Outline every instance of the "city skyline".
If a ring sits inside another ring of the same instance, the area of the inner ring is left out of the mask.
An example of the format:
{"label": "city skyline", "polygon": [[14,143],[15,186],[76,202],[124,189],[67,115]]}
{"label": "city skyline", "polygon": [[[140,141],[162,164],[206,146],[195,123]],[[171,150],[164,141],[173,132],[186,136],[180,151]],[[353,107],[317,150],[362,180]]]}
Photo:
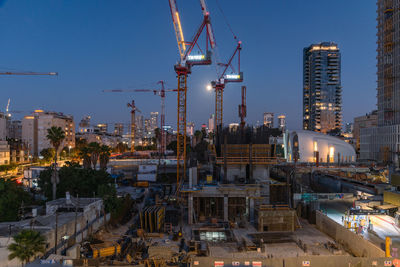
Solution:
{"label": "city skyline", "polygon": [[[102,3],[97,5],[79,1],[70,1],[67,5],[61,1],[41,1],[33,5],[26,1],[24,5],[7,0],[0,8],[0,23],[11,26],[2,28],[2,34],[8,42],[1,43],[4,53],[1,67],[6,70],[59,71],[59,77],[2,77],[4,99],[0,103],[0,110],[4,110],[7,100],[11,97],[11,110],[30,111],[39,108],[46,110],[56,110],[72,115],[78,120],[88,111],[100,121],[118,122],[129,121],[129,111],[124,104],[126,99],[135,99],[137,106],[145,112],[159,111],[159,98],[141,94],[105,94],[101,90],[119,88],[159,88],[156,81],[164,79],[170,89],[176,87],[173,65],[177,60],[177,50],[174,33],[171,28],[167,3],[154,6],[151,1]],[[330,26],[335,14],[320,14],[319,10],[331,8],[328,4],[311,1],[301,4],[295,2],[269,3],[256,0],[239,11],[232,2],[221,1],[231,27],[243,43],[242,66],[245,78],[243,83],[248,89],[248,101],[254,104],[248,108],[247,122],[254,125],[261,120],[263,112],[286,113],[288,129],[300,129],[302,125],[302,74],[302,48],[310,44],[326,40],[336,42],[341,49],[343,65],[342,74],[344,122],[352,121],[354,117],[367,113],[376,107],[376,70],[375,47],[376,6],[374,2],[356,1],[349,3],[343,0],[337,2],[334,9],[341,10],[341,21],[335,21],[335,27]],[[205,86],[216,77],[212,66],[198,71],[190,76],[188,96],[189,114],[188,119],[198,125],[206,123],[214,108],[214,93],[206,91]],[[211,15],[221,58],[226,59],[234,48],[235,42],[225,24],[214,1],[209,1]],[[184,31],[187,36],[191,36],[196,28],[201,17],[197,3],[180,3],[180,8],[185,24]],[[224,97],[224,111],[235,110],[240,101],[240,85],[228,84]],[[166,125],[176,126],[176,95],[166,95]],[[236,112],[225,112],[224,125],[239,121]],[[278,29],[273,26],[275,21],[279,19],[279,10],[287,13],[288,19]],[[251,19],[242,23],[235,20],[239,12],[246,16],[252,13]],[[351,99],[362,93],[365,99],[362,103],[352,103]],[[139,23],[144,27],[139,36],[134,29]],[[141,10],[151,8],[153,12],[141,14]],[[160,63],[156,67],[145,62],[156,61]],[[356,8],[361,9],[358,15],[350,11]],[[321,27],[311,28],[316,20]],[[156,28],[162,29],[156,34],[150,33]],[[152,53],[161,48],[164,53]],[[252,29],[258,24],[259,33]],[[315,13],[313,17],[303,16],[310,13]],[[18,98],[21,94],[25,95],[24,99]],[[277,39],[283,40],[277,46]],[[289,41],[293,34],[295,40]]]}

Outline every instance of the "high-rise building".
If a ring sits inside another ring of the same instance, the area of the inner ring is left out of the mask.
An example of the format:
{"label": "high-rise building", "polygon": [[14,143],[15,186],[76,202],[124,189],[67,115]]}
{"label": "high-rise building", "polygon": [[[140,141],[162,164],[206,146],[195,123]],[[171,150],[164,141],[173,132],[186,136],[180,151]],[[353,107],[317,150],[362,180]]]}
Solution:
{"label": "high-rise building", "polygon": [[398,153],[400,152],[400,86],[399,79],[400,59],[397,55],[398,51],[397,45],[400,41],[400,29],[399,25],[400,21],[399,15],[400,2],[392,0],[377,0],[377,122],[378,126],[374,127],[364,128],[360,130],[360,159],[371,159],[381,161],[399,163]]}
{"label": "high-rise building", "polygon": [[211,114],[209,119],[208,122],[208,131],[210,132],[214,132],[215,122],[215,115],[213,114]]}
{"label": "high-rise building", "polygon": [[152,133],[151,120],[149,119],[144,119],[144,123],[145,135],[144,137],[148,137],[152,135]]}
{"label": "high-rise building", "polygon": [[60,149],[67,147],[75,148],[75,125],[72,116],[66,115],[62,113],[50,112],[46,112],[42,110],[35,110],[32,114],[23,118],[22,123],[22,140],[27,144],[31,154],[38,157],[41,151],[46,148],[51,148],[52,146],[47,138],[47,130],[53,126],[57,127],[61,127],[65,134],[65,137],[62,144],[61,143]]}
{"label": "high-rise building", "polygon": [[114,126],[114,135],[122,136],[124,133],[124,124],[122,123],[115,123]]}
{"label": "high-rise building", "polygon": [[360,150],[360,135],[361,129],[375,127],[377,127],[378,123],[378,119],[377,110],[375,110],[371,112],[362,116],[356,117],[354,118],[353,131],[353,137],[355,145],[356,151],[359,152]]}
{"label": "high-rise building", "polygon": [[17,140],[21,140],[22,138],[22,122],[19,120],[13,120],[9,122],[8,129],[7,137],[11,139]]}
{"label": "high-rise building", "polygon": [[278,118],[278,125],[280,130],[285,130],[286,128],[286,116],[284,115],[279,115]]}
{"label": "high-rise building", "polygon": [[155,129],[159,127],[158,124],[158,117],[159,113],[157,112],[151,112],[150,115],[150,127],[152,132],[154,132]]}
{"label": "high-rise building", "polygon": [[274,126],[274,113],[269,112],[265,112],[263,116],[263,122],[264,126],[268,127],[269,128],[273,128]]}
{"label": "high-rise building", "polygon": [[194,134],[194,129],[195,125],[194,122],[187,122],[186,131],[186,132],[188,136],[193,136]]}
{"label": "high-rise building", "polygon": [[326,133],[333,130],[340,131],[342,122],[341,71],[341,56],[337,44],[330,42],[325,42],[317,44],[313,44],[303,49],[303,129]]}
{"label": "high-rise building", "polygon": [[144,137],[145,127],[144,120],[144,116],[142,115],[136,115],[135,118],[135,127],[136,125],[135,131],[136,129],[135,138],[136,138],[140,139]]}

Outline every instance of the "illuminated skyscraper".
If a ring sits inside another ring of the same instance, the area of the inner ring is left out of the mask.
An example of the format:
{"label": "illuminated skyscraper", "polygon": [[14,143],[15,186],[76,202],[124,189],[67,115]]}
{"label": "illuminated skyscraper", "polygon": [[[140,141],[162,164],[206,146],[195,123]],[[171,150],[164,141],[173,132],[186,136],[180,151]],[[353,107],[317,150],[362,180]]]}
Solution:
{"label": "illuminated skyscraper", "polygon": [[341,56],[337,44],[330,42],[324,42],[317,44],[313,44],[303,49],[303,129],[326,133],[333,130],[341,130],[342,116],[342,104],[341,69]]}

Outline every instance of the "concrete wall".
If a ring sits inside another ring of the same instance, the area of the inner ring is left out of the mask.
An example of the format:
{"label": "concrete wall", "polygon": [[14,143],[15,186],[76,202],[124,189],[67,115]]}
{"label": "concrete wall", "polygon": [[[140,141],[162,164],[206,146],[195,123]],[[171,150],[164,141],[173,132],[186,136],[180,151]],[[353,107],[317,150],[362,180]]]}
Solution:
{"label": "concrete wall", "polygon": [[[230,258],[221,258],[199,257],[195,257],[191,262],[191,266],[214,266],[216,261],[223,261],[225,266],[231,266],[238,263],[242,266],[252,266],[256,262],[261,262],[263,267],[296,267],[301,266],[324,267],[354,266],[360,267],[379,266],[384,266],[384,264],[389,262],[393,263],[393,259],[389,258],[364,258],[348,256],[305,256],[290,258],[280,258],[266,259],[265,256],[251,257],[246,258],[234,255]],[[307,261],[310,265],[304,265]]]}
{"label": "concrete wall", "polygon": [[385,252],[381,249],[359,235],[355,234],[318,211],[316,213],[316,225],[318,229],[334,239],[339,243],[343,245],[345,249],[352,253],[357,257],[377,257],[377,258],[385,256]]}

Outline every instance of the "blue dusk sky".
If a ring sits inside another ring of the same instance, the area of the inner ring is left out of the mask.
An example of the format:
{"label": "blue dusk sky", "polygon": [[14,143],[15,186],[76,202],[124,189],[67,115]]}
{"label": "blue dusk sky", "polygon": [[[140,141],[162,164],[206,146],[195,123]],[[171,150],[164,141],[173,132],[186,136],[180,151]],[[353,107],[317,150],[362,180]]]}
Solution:
{"label": "blue dusk sky", "polygon": [[[173,65],[178,61],[178,50],[167,0],[2,0],[0,4],[0,71],[59,71],[59,77],[43,76],[0,76],[0,110],[4,111],[9,97],[11,101],[11,110],[28,112],[39,108],[73,115],[77,124],[84,115],[91,115],[93,122],[129,122],[129,110],[126,105],[131,99],[135,99],[137,106],[146,117],[152,111],[160,111],[160,98],[146,93],[105,94],[101,90],[121,88],[132,89],[159,88],[156,81],[165,80],[168,88],[175,88],[177,83]],[[262,121],[262,114],[267,111],[286,115],[289,129],[300,129],[302,124],[302,49],[310,44],[325,41],[335,41],[341,50],[342,58],[343,113],[344,122],[352,122],[353,118],[370,111],[376,107],[376,1],[372,0],[208,0],[209,8],[220,57],[224,62],[234,50],[236,43],[224,17],[243,44],[241,62],[247,88],[247,121],[252,125]],[[206,85],[216,78],[215,66],[195,66],[188,80],[188,121],[194,121],[197,129],[214,111],[214,93],[206,90]],[[185,38],[190,40],[202,19],[199,0],[177,0]],[[240,84],[227,84],[224,96],[224,123],[238,122],[238,110],[241,99]],[[169,93],[166,99],[166,123],[176,127],[176,93]],[[15,114],[16,119],[25,114]]]}

